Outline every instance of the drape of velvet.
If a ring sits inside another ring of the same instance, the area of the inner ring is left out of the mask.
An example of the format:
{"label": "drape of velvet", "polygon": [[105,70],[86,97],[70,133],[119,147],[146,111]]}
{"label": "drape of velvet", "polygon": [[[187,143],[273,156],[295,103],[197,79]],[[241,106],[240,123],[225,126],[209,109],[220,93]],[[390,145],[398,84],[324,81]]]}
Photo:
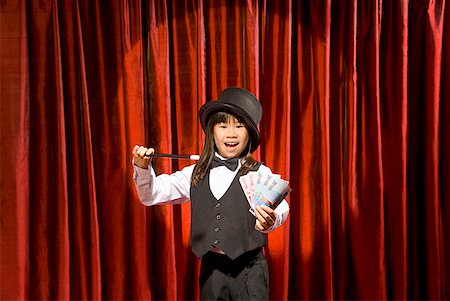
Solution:
{"label": "drape of velvet", "polygon": [[[449,202],[450,152],[450,16],[445,1],[367,1],[349,0],[337,1],[175,0],[65,1],[9,0],[0,2],[1,232],[1,299],[138,299],[173,300],[198,299],[199,260],[192,253],[189,246],[190,204],[145,208],[139,203],[132,184],[131,149],[134,144],[149,145],[164,153],[200,153],[204,137],[196,113],[205,101],[216,99],[225,86],[242,86],[257,94],[265,111],[261,125],[261,145],[254,156],[291,181],[290,217],[282,227],[270,234],[266,253],[270,269],[271,299],[448,299],[450,295],[450,206]],[[158,173],[179,169],[192,162],[157,159],[154,165]]]}

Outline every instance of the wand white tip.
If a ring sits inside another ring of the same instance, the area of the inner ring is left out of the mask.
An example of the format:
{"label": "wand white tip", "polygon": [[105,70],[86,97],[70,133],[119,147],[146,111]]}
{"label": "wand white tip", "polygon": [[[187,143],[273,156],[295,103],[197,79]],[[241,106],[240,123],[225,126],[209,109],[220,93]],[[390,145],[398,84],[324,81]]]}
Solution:
{"label": "wand white tip", "polygon": [[200,158],[200,156],[198,155],[190,155],[190,159],[193,160],[199,160]]}

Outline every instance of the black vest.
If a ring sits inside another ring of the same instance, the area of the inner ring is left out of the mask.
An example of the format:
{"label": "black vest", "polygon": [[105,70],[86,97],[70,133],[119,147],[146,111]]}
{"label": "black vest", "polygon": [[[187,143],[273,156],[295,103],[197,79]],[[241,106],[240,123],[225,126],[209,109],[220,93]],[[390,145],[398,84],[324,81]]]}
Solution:
{"label": "black vest", "polygon": [[[224,251],[229,258],[234,259],[246,252],[265,245],[267,239],[265,234],[254,229],[255,225],[256,219],[249,211],[250,207],[239,181],[242,172],[239,170],[229,188],[219,200],[215,198],[210,189],[209,182],[209,170],[203,180],[190,190],[191,204],[191,242],[193,251],[197,257],[201,257],[213,248],[218,248]],[[257,170],[261,163],[259,163],[251,170]]]}

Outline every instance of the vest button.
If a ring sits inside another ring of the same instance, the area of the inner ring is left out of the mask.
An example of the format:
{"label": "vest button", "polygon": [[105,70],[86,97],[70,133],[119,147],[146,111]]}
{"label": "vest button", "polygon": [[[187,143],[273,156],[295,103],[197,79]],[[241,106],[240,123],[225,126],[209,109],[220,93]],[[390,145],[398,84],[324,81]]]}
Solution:
{"label": "vest button", "polygon": [[218,232],[220,229],[221,228],[217,227],[213,230],[216,232]]}
{"label": "vest button", "polygon": [[221,206],[221,203],[216,203],[215,207],[218,208]]}
{"label": "vest button", "polygon": [[220,220],[221,219],[221,215],[219,214],[217,214],[216,217],[217,220]]}
{"label": "vest button", "polygon": [[218,245],[219,244],[219,240],[216,239],[213,244],[214,245]]}

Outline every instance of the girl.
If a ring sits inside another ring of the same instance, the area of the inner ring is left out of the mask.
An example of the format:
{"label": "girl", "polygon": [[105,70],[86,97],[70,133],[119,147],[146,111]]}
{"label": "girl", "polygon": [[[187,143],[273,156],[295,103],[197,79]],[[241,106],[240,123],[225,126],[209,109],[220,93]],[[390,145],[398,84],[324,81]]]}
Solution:
{"label": "girl", "polygon": [[139,198],[144,205],[177,204],[191,200],[191,245],[194,253],[201,259],[200,278],[200,296],[202,300],[269,300],[268,272],[267,262],[261,248],[267,243],[267,233],[277,229],[286,219],[289,212],[288,203],[284,200],[275,210],[266,206],[255,207],[255,217],[249,211],[250,207],[239,182],[239,177],[251,171],[264,170],[270,172],[269,168],[256,161],[251,154],[259,147],[260,139],[258,125],[262,116],[262,106],[253,94],[241,88],[231,87],[222,91],[218,100],[205,103],[199,110],[200,122],[206,135],[204,147],[198,163],[184,168],[170,175],[164,174],[157,176],[152,168],[148,168],[155,149],[137,145],[133,147],[134,180]]}

